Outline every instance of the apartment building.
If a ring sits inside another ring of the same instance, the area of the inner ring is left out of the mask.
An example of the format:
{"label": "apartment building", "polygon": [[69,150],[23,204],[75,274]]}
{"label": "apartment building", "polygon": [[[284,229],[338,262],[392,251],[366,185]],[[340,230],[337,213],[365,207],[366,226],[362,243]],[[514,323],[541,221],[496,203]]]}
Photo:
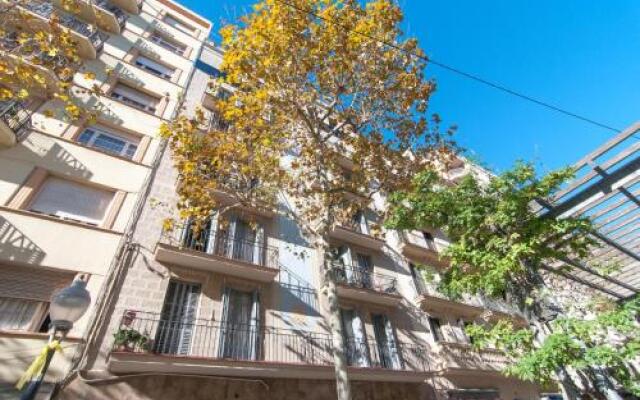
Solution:
{"label": "apartment building", "polygon": [[[118,280],[99,331],[81,371],[59,392],[60,399],[335,399],[334,369],[326,313],[319,301],[320,272],[313,269],[315,255],[297,224],[284,215],[257,208],[236,207],[229,211],[214,214],[202,230],[194,230],[190,221],[181,221],[176,210],[178,175],[168,150],[163,152],[131,240],[133,246],[111,279]],[[350,375],[355,399],[538,399],[538,390],[534,385],[506,378],[499,371],[506,361],[498,351],[473,352],[463,331],[464,324],[477,318],[522,320],[520,315],[505,303],[475,297],[453,302],[435,290],[434,281],[442,261],[438,255],[447,241],[438,229],[421,232],[386,232],[379,238],[370,233],[375,213],[368,209],[355,215],[351,223],[335,227],[330,238],[341,264],[338,287]],[[222,51],[209,42],[202,50],[184,100],[187,113],[202,106],[212,124],[222,123],[215,112],[214,99],[232,88],[214,91],[206,85],[212,76],[219,76]],[[426,279],[414,268],[416,263],[433,265],[433,279]],[[232,201],[222,190],[216,194],[221,202]],[[371,207],[384,207],[384,199],[376,198]],[[177,221],[170,227],[162,226],[167,217]]]}
{"label": "apartment building", "polygon": [[[53,384],[65,375],[94,314],[113,261],[126,241],[126,233],[135,217],[162,145],[157,135],[160,124],[173,116],[190,77],[204,40],[209,35],[211,23],[170,0],[75,0],[77,14],[66,13],[61,0],[43,1],[30,0],[19,5],[33,17],[33,23],[25,29],[49,29],[49,20],[55,12],[59,24],[73,34],[83,65],[73,78],[74,91],[82,103],[97,113],[97,119],[83,119],[71,122],[64,118],[59,102],[34,99],[27,102],[7,102],[0,104],[0,355],[0,398],[14,398],[13,386],[21,374],[42,349],[47,340],[48,321],[48,304],[53,293],[76,278],[85,280],[92,297],[92,306],[70,332],[63,344],[64,353],[54,356],[42,393],[50,391]],[[12,57],[10,52],[17,45],[15,34],[8,34],[0,40],[0,57]],[[101,89],[101,95],[89,94],[86,90],[94,85]]]}

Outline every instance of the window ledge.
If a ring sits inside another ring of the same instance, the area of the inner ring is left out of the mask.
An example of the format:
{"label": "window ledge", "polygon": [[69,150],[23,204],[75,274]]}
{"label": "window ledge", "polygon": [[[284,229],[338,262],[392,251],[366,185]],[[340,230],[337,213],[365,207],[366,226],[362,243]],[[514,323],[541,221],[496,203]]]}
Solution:
{"label": "window ledge", "polygon": [[122,236],[123,232],[118,231],[88,224],[77,221],[69,220],[56,217],[27,210],[19,209],[6,206],[0,206],[0,211],[6,211],[18,214],[42,219],[65,224],[72,225],[77,227],[89,229]]}
{"label": "window ledge", "polygon": [[[0,330],[0,337],[22,338],[27,339],[37,339],[48,340],[50,334],[45,333],[26,331],[20,331],[16,330],[12,331],[8,330]],[[83,337],[73,336],[66,336],[64,339],[65,342],[72,342],[79,343],[83,341]]]}
{"label": "window ledge", "polygon": [[[106,156],[115,158],[119,160],[148,168],[152,167],[147,163],[132,160],[132,159],[107,152],[100,149],[85,145],[74,140],[69,139],[49,133],[37,128],[30,128],[29,130],[36,133],[58,140],[86,149],[97,152],[101,154]],[[153,140],[157,138],[149,136]]]}

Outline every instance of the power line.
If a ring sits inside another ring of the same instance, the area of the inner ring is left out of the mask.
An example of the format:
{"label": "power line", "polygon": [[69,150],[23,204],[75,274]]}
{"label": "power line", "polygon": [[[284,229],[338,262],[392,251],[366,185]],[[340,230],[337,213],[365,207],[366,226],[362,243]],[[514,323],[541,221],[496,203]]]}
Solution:
{"label": "power line", "polygon": [[618,133],[622,131],[621,130],[605,124],[561,108],[508,88],[500,84],[489,81],[476,75],[465,72],[446,64],[416,53],[407,50],[395,44],[362,32],[352,30],[345,26],[335,21],[320,15],[311,10],[302,8],[283,0],[274,0],[277,2],[285,5],[302,13],[308,14],[316,18],[337,26],[349,32],[352,32],[410,55],[411,56],[428,62],[449,71],[511,95],[551,110],[596,126]]}

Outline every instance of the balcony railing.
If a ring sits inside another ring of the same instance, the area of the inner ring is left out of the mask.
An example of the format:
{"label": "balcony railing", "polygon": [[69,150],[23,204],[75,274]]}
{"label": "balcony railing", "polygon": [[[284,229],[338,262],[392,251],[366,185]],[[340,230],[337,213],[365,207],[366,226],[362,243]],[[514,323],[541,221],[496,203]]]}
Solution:
{"label": "balcony railing", "polygon": [[[148,353],[178,357],[192,357],[212,360],[301,365],[333,366],[332,340],[329,334],[292,329],[286,329],[247,324],[237,324],[205,320],[177,321],[164,319],[160,314],[125,310],[118,332],[127,333],[129,337],[142,337],[142,340],[114,344],[113,350],[137,353]],[[352,366],[366,368],[378,368],[403,371],[426,372],[429,368],[426,350],[416,345],[401,343],[370,343],[375,341],[360,341],[346,340],[347,358]]]}
{"label": "balcony railing", "polygon": [[164,232],[161,242],[173,246],[200,252],[242,262],[248,263],[267,268],[275,269],[279,269],[279,257],[278,248],[266,245],[263,241],[240,238],[235,238],[221,231],[215,232],[211,232],[206,226],[197,230],[194,224],[187,223],[174,226],[172,230]]}
{"label": "balcony railing", "polygon": [[[102,33],[94,26],[84,22],[69,14],[60,13],[59,17],[59,21],[61,25],[72,30],[88,39],[96,50],[96,53],[100,51],[108,35]],[[30,1],[24,3],[23,6],[30,11],[44,18],[49,19],[54,11],[53,5],[49,2],[36,2]]]}
{"label": "balcony railing", "polygon": [[508,365],[509,361],[507,357],[501,352],[497,350],[476,350],[471,348],[469,344],[458,343],[442,342],[440,345],[440,357],[439,361],[442,369],[455,369],[470,370],[493,371],[500,371]]}
{"label": "balcony railing", "polygon": [[17,142],[20,138],[20,135],[29,124],[31,119],[31,113],[25,102],[11,100],[13,101],[0,101],[0,120],[15,134]]}
{"label": "balcony railing", "polygon": [[102,9],[112,13],[116,18],[121,29],[124,28],[128,16],[123,10],[116,6],[112,4],[107,0],[94,0],[94,4]]}
{"label": "balcony railing", "polygon": [[514,305],[506,301],[491,298],[486,296],[478,295],[463,295],[462,298],[456,299],[452,299],[437,289],[437,284],[433,282],[426,282],[421,278],[417,278],[415,281],[417,291],[419,295],[442,299],[481,309],[485,309],[493,311],[518,317],[523,317],[522,312]]}
{"label": "balcony railing", "polygon": [[395,277],[383,274],[375,273],[370,269],[358,266],[353,266],[335,265],[336,277],[336,282],[347,285],[352,287],[373,290],[377,292],[391,294],[397,294],[397,281]]}

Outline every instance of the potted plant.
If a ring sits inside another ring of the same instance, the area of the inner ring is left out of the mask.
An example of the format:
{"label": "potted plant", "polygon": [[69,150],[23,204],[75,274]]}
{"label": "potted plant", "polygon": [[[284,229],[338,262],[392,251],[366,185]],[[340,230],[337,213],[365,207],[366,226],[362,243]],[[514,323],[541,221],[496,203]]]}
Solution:
{"label": "potted plant", "polygon": [[117,351],[133,351],[137,349],[148,351],[150,347],[150,339],[148,334],[140,332],[132,328],[120,328],[114,335],[114,346]]}

